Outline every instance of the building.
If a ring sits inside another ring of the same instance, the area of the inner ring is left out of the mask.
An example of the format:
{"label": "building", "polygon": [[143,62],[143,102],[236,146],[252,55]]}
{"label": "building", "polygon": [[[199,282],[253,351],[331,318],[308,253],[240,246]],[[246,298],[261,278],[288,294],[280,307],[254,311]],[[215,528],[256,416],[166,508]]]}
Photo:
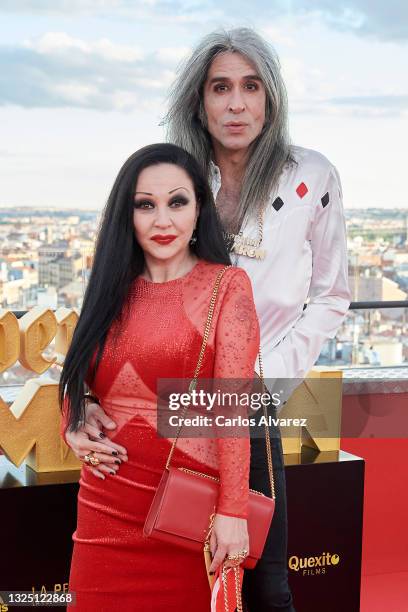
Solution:
{"label": "building", "polygon": [[45,287],[52,286],[58,289],[76,280],[81,274],[83,263],[82,253],[71,249],[65,241],[52,245],[39,248],[39,287]]}

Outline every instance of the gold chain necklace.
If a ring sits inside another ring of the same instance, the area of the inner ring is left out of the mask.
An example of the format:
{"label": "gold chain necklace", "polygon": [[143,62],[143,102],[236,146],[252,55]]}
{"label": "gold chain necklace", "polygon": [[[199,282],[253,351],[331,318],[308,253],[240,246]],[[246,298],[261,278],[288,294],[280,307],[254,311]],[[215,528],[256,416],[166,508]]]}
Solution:
{"label": "gold chain necklace", "polygon": [[263,239],[263,226],[264,208],[258,212],[258,239],[244,237],[242,230],[237,234],[225,231],[223,232],[224,238],[230,250],[239,255],[243,255],[252,258],[263,260],[266,255],[266,250],[259,248]]}

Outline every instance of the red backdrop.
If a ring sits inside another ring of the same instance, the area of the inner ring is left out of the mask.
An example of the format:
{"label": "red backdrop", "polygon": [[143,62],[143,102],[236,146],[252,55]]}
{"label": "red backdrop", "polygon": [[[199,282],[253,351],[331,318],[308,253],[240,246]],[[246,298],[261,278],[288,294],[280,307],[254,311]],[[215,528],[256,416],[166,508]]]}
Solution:
{"label": "red backdrop", "polygon": [[[373,438],[341,438],[341,448],[365,459],[365,481],[361,612],[405,612],[408,607],[408,438]],[[371,414],[388,416],[384,421],[385,436],[391,430],[397,431],[400,425],[402,437],[407,431],[406,424],[408,417],[408,393],[395,393],[393,394],[372,394],[364,396],[343,396],[343,413],[349,415],[355,411],[366,410],[369,404]],[[401,419],[405,411],[406,418]]]}

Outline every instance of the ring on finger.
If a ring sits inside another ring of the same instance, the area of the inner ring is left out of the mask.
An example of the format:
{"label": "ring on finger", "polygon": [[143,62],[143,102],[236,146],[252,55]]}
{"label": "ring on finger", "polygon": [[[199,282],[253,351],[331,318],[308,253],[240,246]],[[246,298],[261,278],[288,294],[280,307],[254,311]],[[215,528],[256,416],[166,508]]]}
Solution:
{"label": "ring on finger", "polygon": [[237,553],[233,554],[227,554],[226,559],[232,567],[239,565],[243,562],[248,555],[248,552],[245,548]]}
{"label": "ring on finger", "polygon": [[96,457],[94,451],[91,451],[83,457],[86,463],[92,465],[92,466],[96,466],[100,464],[100,460]]}

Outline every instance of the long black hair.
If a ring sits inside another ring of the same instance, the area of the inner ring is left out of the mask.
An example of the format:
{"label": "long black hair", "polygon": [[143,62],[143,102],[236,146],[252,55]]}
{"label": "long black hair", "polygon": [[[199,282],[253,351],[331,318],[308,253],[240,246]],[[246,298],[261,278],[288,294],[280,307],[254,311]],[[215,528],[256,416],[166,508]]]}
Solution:
{"label": "long black hair", "polygon": [[65,397],[68,401],[68,428],[75,432],[85,420],[84,398],[85,382],[93,354],[97,350],[96,358],[90,377],[93,381],[101,357],[108,332],[113,322],[121,319],[130,286],[134,279],[143,272],[145,264],[144,252],[136,240],[133,222],[134,198],[137,181],[142,170],[150,166],[163,163],[173,164],[183,169],[188,175],[193,183],[196,199],[200,206],[196,227],[197,242],[190,247],[198,258],[227,265],[231,263],[216,210],[211,190],[204,174],[194,157],[178,146],[166,142],[147,146],[132,154],[120,169],[103,212],[97,237],[92,268],[79,319],[74,332],[72,341],[66,356],[59,383],[59,396],[61,408]]}

